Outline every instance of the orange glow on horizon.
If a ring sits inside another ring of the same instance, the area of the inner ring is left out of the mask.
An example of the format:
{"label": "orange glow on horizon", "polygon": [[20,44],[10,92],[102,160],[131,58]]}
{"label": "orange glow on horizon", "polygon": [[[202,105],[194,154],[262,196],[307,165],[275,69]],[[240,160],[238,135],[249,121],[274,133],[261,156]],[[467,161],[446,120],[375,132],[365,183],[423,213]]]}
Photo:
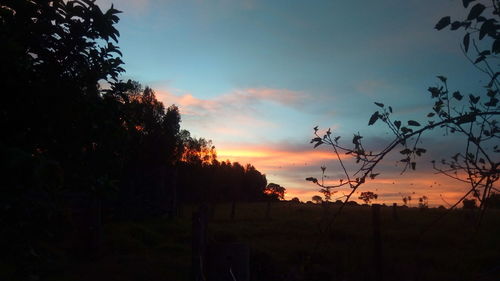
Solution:
{"label": "orange glow on horizon", "polygon": [[[310,201],[313,195],[323,195],[319,192],[320,187],[305,180],[305,177],[311,176],[320,179],[321,175],[320,167],[325,163],[336,162],[336,155],[332,151],[316,149],[304,150],[290,150],[261,146],[244,145],[239,148],[230,147],[216,150],[220,161],[228,160],[242,164],[250,163],[267,176],[268,182],[275,182],[285,187],[287,192],[285,196],[286,201],[296,196],[303,202]],[[379,194],[379,198],[372,203],[389,204],[395,203],[402,205],[402,196],[410,195],[414,198],[410,206],[415,207],[418,203],[418,198],[425,195],[429,198],[429,206],[434,207],[441,205],[448,207],[447,202],[454,203],[468,191],[468,185],[443,175],[436,175],[433,171],[427,170],[408,171],[403,175],[395,170],[384,172],[374,179],[367,178],[366,183],[359,188],[350,199],[362,204],[358,192],[369,191]],[[351,188],[347,187],[335,189],[337,192],[331,197],[334,201],[349,193]],[[304,176],[300,169],[307,166],[317,167],[317,173]],[[340,183],[338,178],[327,178],[324,185],[334,185]],[[341,172],[339,166],[328,167],[327,173]],[[342,159],[351,159],[350,155],[341,155]]]}

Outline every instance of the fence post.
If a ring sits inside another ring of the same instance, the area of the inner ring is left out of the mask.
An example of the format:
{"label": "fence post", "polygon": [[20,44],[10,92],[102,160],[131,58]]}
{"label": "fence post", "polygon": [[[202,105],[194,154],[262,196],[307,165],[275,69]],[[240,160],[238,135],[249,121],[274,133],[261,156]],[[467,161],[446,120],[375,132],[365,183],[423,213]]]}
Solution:
{"label": "fence post", "polygon": [[380,204],[373,204],[372,207],[373,232],[374,248],[374,254],[373,259],[374,257],[375,281],[383,281],[382,256],[382,245],[380,227]]}
{"label": "fence post", "polygon": [[397,203],[393,203],[392,210],[393,220],[397,222],[399,221],[399,219],[397,211],[397,207],[398,207]]}
{"label": "fence post", "polygon": [[200,281],[205,280],[204,269],[205,259],[206,245],[206,241],[207,219],[206,208],[200,207],[198,211],[194,212],[192,218],[192,278],[193,281]]}

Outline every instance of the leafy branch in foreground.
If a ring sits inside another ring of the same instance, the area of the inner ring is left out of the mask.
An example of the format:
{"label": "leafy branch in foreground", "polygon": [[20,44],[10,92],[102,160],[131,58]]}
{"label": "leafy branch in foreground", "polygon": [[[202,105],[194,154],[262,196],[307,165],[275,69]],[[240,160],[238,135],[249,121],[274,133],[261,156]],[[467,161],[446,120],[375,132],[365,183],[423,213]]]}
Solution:
{"label": "leafy branch in foreground", "polygon": [[[319,133],[318,126],[314,128],[314,137],[311,141],[315,148],[325,144],[331,147],[347,180],[340,179],[338,184],[326,186],[313,177],[306,179],[326,190],[349,186],[350,191],[346,196],[344,203],[330,220],[329,227],[358,188],[368,180],[376,177],[380,174],[375,172],[375,168],[387,155],[398,148],[402,158],[398,161],[403,164],[402,173],[416,169],[418,158],[427,152],[426,148],[419,146],[422,135],[436,129],[443,129],[446,135],[453,135],[466,141],[462,150],[451,156],[449,160],[433,161],[433,167],[437,173],[468,184],[470,188],[450,209],[454,208],[465,199],[471,196],[478,200],[481,212],[479,223],[487,207],[488,198],[500,191],[495,185],[500,176],[499,146],[497,141],[500,137],[499,117],[499,86],[497,65],[490,63],[500,51],[500,26],[497,19],[500,15],[500,0],[492,0],[493,5],[488,7],[480,3],[473,6],[465,20],[451,22],[450,17],[443,17],[434,28],[440,30],[450,25],[452,31],[463,27],[466,31],[461,48],[469,61],[490,78],[483,93],[464,95],[458,91],[449,91],[447,77],[438,76],[439,85],[427,89],[434,103],[424,122],[413,120],[404,121],[392,119],[393,108],[378,102],[374,102],[379,109],[371,115],[367,125],[371,126],[378,122],[384,123],[393,135],[393,139],[382,149],[376,152],[368,151],[362,143],[363,136],[358,133],[353,135],[351,147],[339,143],[340,136],[334,136],[330,128],[323,134]],[[358,166],[354,171],[348,171],[345,160],[340,155],[350,155]],[[463,1],[465,9],[474,0]],[[474,51],[476,58],[472,58]],[[470,47],[472,41],[473,51]],[[490,48],[485,50],[485,46]]]}

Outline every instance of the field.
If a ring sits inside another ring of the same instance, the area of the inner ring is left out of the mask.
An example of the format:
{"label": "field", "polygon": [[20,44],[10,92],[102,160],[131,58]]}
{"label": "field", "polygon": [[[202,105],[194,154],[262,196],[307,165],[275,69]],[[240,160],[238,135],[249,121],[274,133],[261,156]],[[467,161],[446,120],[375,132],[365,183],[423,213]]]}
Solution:
{"label": "field", "polygon": [[[270,219],[265,217],[266,203],[243,203],[236,206],[235,220],[230,219],[231,205],[218,205],[211,209],[208,227],[208,243],[233,242],[242,242],[250,247],[250,280],[376,280],[377,260],[384,280],[500,280],[500,212],[491,209],[484,218],[481,226],[476,230],[473,212],[458,210],[454,211],[432,226],[422,235],[422,231],[446,211],[435,209],[397,208],[397,220],[393,215],[392,207],[381,207],[381,259],[374,260],[372,209],[367,206],[348,206],[335,222],[331,232],[320,234],[319,227],[325,217],[331,217],[338,207],[286,202],[276,202],[271,205]],[[58,280],[190,280],[191,254],[191,214],[195,207],[185,207],[181,217],[174,219],[154,219],[142,222],[130,222],[110,223],[105,226],[104,247],[99,257],[91,261],[70,262],[53,277]]]}

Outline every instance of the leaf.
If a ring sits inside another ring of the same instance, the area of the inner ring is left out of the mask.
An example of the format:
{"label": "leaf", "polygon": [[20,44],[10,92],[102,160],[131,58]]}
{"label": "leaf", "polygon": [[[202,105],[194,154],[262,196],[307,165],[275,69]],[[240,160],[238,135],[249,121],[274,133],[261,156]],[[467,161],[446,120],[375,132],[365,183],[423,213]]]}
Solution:
{"label": "leaf", "polygon": [[465,52],[468,52],[470,40],[470,33],[468,33],[464,36],[463,41],[463,43]]}
{"label": "leaf", "polygon": [[485,6],[480,3],[474,5],[471,9],[467,18],[467,20],[473,20],[480,16],[483,11],[484,11],[485,7]]}
{"label": "leaf", "polygon": [[359,144],[359,140],[364,137],[360,136],[361,135],[354,135],[353,140],[352,139],[353,144]]}
{"label": "leaf", "polygon": [[316,133],[318,130],[318,126],[316,126],[313,128]]}
{"label": "leaf", "polygon": [[460,100],[458,101],[462,100],[463,96],[461,95],[459,91],[455,91],[453,94],[453,97],[458,100]]}
{"label": "leaf", "polygon": [[487,87],[492,87],[493,84],[498,76],[499,74],[500,76],[500,72],[496,72],[491,79],[490,82],[489,82]]}
{"label": "leaf", "polygon": [[454,21],[451,25],[451,30],[456,30],[461,27],[462,23],[458,21]]}
{"label": "leaf", "polygon": [[376,105],[382,108],[384,107],[384,104],[382,103],[374,102]]}
{"label": "leaf", "polygon": [[463,5],[466,9],[470,3],[476,1],[474,0],[462,0],[463,4]]}
{"label": "leaf", "polygon": [[380,174],[381,173],[376,173],[374,174],[373,172],[371,175],[370,173],[370,178],[372,179],[376,179],[374,178]]}
{"label": "leaf", "polygon": [[422,156],[420,155],[426,152],[426,149],[421,148],[417,148],[416,152],[414,152],[418,155],[416,156]]}
{"label": "leaf", "polygon": [[428,90],[431,94],[433,98],[434,98],[439,96],[441,92],[439,88],[435,87],[429,87]]}
{"label": "leaf", "polygon": [[500,39],[496,39],[492,45],[492,47],[491,51],[496,54],[500,53]]}
{"label": "leaf", "polygon": [[487,93],[487,96],[490,97],[495,97],[498,91],[497,90],[493,91],[494,90],[489,89]]}
{"label": "leaf", "polygon": [[478,104],[476,103],[480,100],[480,96],[474,96],[471,94],[470,93],[469,98],[471,103],[474,104]]}
{"label": "leaf", "polygon": [[319,181],[317,179],[312,177],[309,177],[304,180],[309,181],[310,181],[314,183],[317,183]]}
{"label": "leaf", "polygon": [[318,141],[314,146],[314,148],[318,147],[319,145],[323,144],[323,141]]}
{"label": "leaf", "polygon": [[416,168],[416,162],[411,162],[411,166],[412,170],[415,170]]}
{"label": "leaf", "polygon": [[405,148],[405,149],[400,151],[401,154],[411,154],[412,150],[411,150],[407,148]]}
{"label": "leaf", "polygon": [[404,127],[402,127],[401,130],[403,133],[403,134],[412,133],[413,131],[414,130]]}
{"label": "leaf", "polygon": [[496,98],[492,97],[486,104],[485,102],[485,106],[491,107],[495,107],[497,104],[499,100]]}
{"label": "leaf", "polygon": [[476,116],[473,114],[467,114],[462,116],[457,120],[456,124],[460,125],[461,124],[473,122],[476,120]]}
{"label": "leaf", "polygon": [[394,125],[399,129],[401,125],[401,121],[397,120],[395,122],[394,120]]}
{"label": "leaf", "polygon": [[369,126],[374,124],[379,118],[379,113],[377,110],[376,112],[372,114],[368,123]]}
{"label": "leaf", "polygon": [[391,106],[387,107],[389,108],[389,112],[392,113],[393,113],[393,110]]}
{"label": "leaf", "polygon": [[441,18],[437,24],[435,25],[435,29],[440,30],[444,28],[450,24],[451,20],[449,16],[444,16],[446,17]]}
{"label": "leaf", "polygon": [[475,60],[474,64],[476,64],[486,59],[486,57],[484,56],[480,56]]}
{"label": "leaf", "polygon": [[432,113],[427,114],[427,118],[428,116],[429,118],[435,116],[435,113],[434,113],[430,112]]}
{"label": "leaf", "polygon": [[446,84],[447,78],[443,76],[437,76],[438,80],[439,78],[444,84],[445,82]]}
{"label": "leaf", "polygon": [[483,39],[485,35],[488,35],[494,38],[496,30],[496,26],[493,20],[486,20],[482,25],[480,29],[479,39],[481,40]]}
{"label": "leaf", "polygon": [[409,126],[420,126],[420,122],[419,124],[418,122],[413,120],[409,120],[408,123]]}
{"label": "leaf", "polygon": [[310,143],[321,141],[322,141],[322,139],[318,137],[311,139]]}

